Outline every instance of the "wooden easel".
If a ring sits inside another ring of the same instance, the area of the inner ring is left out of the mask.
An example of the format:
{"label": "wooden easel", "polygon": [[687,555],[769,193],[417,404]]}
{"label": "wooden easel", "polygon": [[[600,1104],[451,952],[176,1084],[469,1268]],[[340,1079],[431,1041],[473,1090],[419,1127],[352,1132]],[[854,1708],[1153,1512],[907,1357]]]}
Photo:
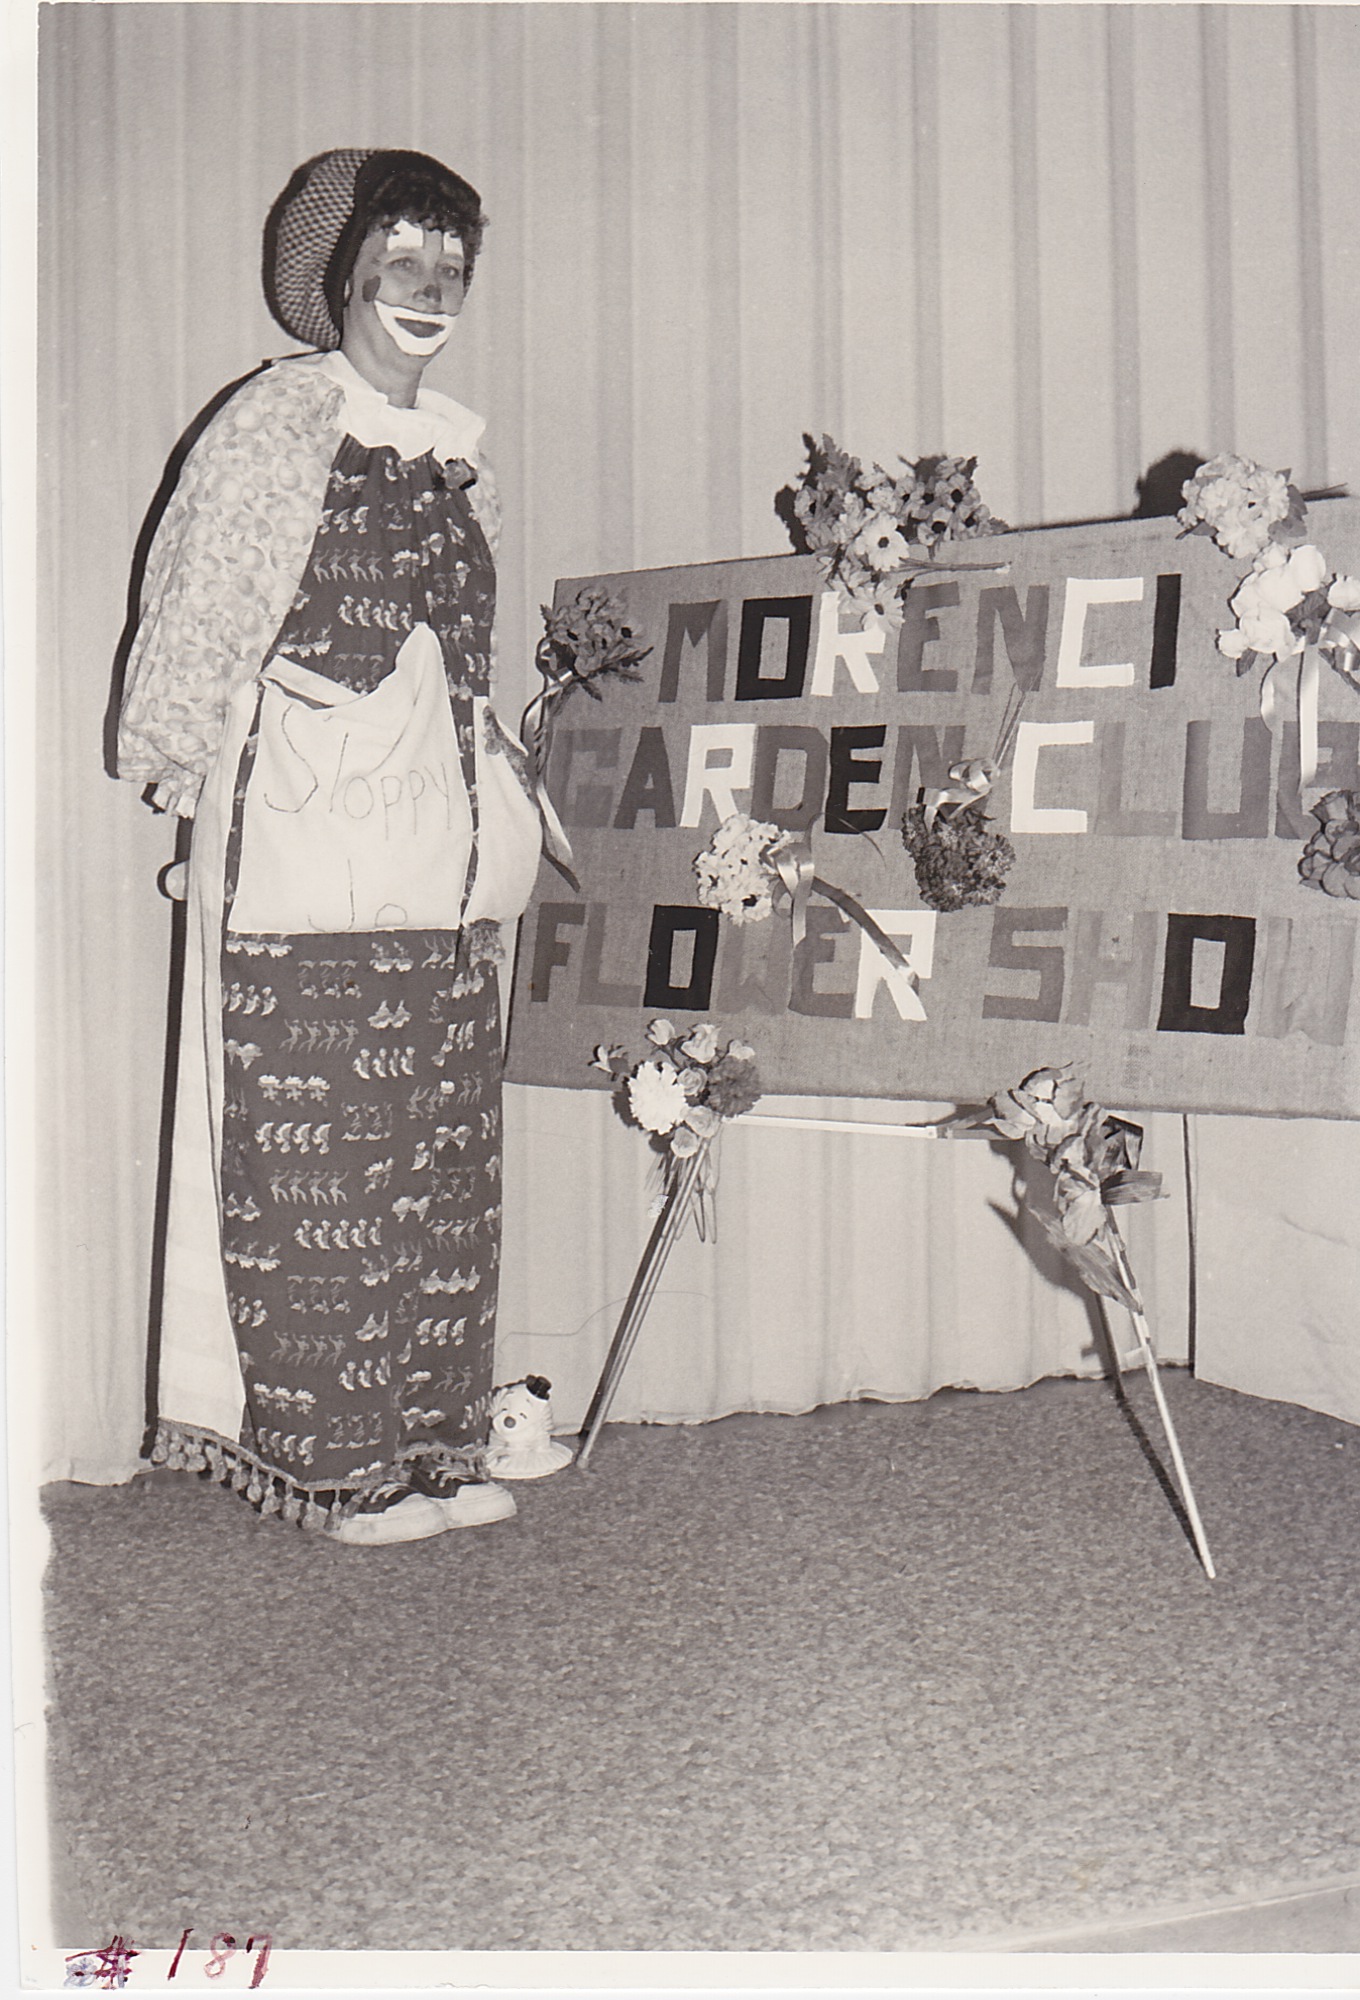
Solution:
{"label": "wooden easel", "polygon": [[[666,1263],[694,1205],[709,1141],[676,1170],[638,1267],[585,1418],[575,1467],[584,1472],[608,1415]],[[1210,1580],[1216,1573],[1180,1445],[1163,1390],[1146,1315],[1122,1237],[1112,1213],[1107,1211],[1109,1231],[1121,1279],[1136,1306],[1128,1308],[1144,1367],[1148,1374],[1198,1555]],[[921,1139],[941,1137],[940,1123],[917,1124],[825,1119],[750,1112],[737,1121],[744,1124]],[[1117,1345],[1113,1343],[1116,1369],[1121,1366]]]}

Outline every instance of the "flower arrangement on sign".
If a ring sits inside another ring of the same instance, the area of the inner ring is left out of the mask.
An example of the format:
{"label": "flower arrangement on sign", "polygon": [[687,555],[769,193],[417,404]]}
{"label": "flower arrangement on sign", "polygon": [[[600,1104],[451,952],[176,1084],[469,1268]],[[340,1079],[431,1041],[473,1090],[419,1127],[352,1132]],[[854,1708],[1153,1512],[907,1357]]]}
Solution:
{"label": "flower arrangement on sign", "polygon": [[889,624],[901,622],[903,592],[921,571],[997,567],[993,565],[941,562],[938,552],[945,544],[1006,531],[1006,524],[991,516],[973,480],[977,460],[934,455],[911,462],[901,459],[902,471],[894,475],[876,464],[869,470],[825,434],[819,444],[805,434],[808,462],[793,496],[793,508],[810,551],[821,560],[829,580],[848,604]]}
{"label": "flower arrangement on sign", "polygon": [[[1277,730],[1287,702],[1295,707],[1299,728],[1299,795],[1316,784],[1318,768],[1318,693],[1321,665],[1326,664],[1360,691],[1360,579],[1333,570],[1319,547],[1307,541],[1307,506],[1286,470],[1273,472],[1237,455],[1223,454],[1205,463],[1183,486],[1184,505],[1177,517],[1184,533],[1210,536],[1228,556],[1252,563],[1229,602],[1236,622],[1218,633],[1219,652],[1234,662],[1238,676],[1264,666],[1259,707],[1270,728]],[[1285,686],[1287,663],[1298,662],[1291,686]]]}
{"label": "flower arrangement on sign", "polygon": [[816,875],[809,832],[782,830],[775,825],[737,812],[720,823],[709,846],[693,860],[699,902],[739,924],[764,921],[778,904],[788,907],[795,946],[806,936],[806,906],[813,892],[834,904],[867,934],[888,963],[915,985],[915,977],[901,951],[856,898]]}
{"label": "flower arrangement on sign", "polygon": [[1352,790],[1334,790],[1321,797],[1311,809],[1320,824],[1306,844],[1298,865],[1302,881],[1331,895],[1360,901],[1360,793]]}
{"label": "flower arrangement on sign", "polygon": [[[975,482],[976,459],[931,455],[912,462],[901,457],[896,475],[875,464],[869,470],[826,435],[819,444],[805,436],[809,459],[792,504],[810,551],[821,560],[829,581],[848,604],[884,624],[901,623],[905,591],[922,572],[1004,567],[943,558],[941,551],[949,544],[1007,531],[1005,523],[990,515]],[[924,903],[942,912],[998,900],[1016,855],[1007,840],[988,826],[984,806],[1018,718],[1007,717],[992,757],[966,760],[949,768],[950,785],[925,794],[906,814],[901,829]]]}
{"label": "flower arrangement on sign", "polygon": [[526,748],[543,824],[544,846],[549,857],[579,894],[570,843],[547,793],[545,782],[554,722],[565,699],[579,686],[593,701],[603,699],[596,683],[607,679],[640,680],[639,664],[651,651],[627,621],[626,610],[601,585],[586,586],[564,605],[541,607],[545,627],[534,656],[544,685],[525,707],[519,732]]}
{"label": "flower arrangement on sign", "polygon": [[1143,1129],[1085,1098],[1083,1085],[1066,1065],[1032,1070],[1018,1085],[993,1097],[985,1108],[956,1120],[953,1130],[986,1129],[1005,1140],[1018,1141],[1052,1173],[1056,1221],[1041,1213],[1035,1217],[1090,1290],[1128,1310],[1168,1441],[1197,1550],[1208,1576],[1214,1577],[1214,1567],[1160,1380],[1145,1312],[1114,1211],[1120,1206],[1162,1197],[1161,1174],[1140,1168]]}
{"label": "flower arrangement on sign", "polygon": [[950,767],[950,786],[926,790],[921,803],[909,808],[900,825],[903,843],[912,858],[920,898],[927,907],[950,913],[969,905],[987,905],[999,901],[1016,858],[1012,843],[992,827],[984,806],[1000,766],[991,759],[967,761]]}
{"label": "flower arrangement on sign", "polygon": [[1209,536],[1235,560],[1255,560],[1273,543],[1285,546],[1304,540],[1306,509],[1301,493],[1291,484],[1289,472],[1270,471],[1255,462],[1233,454],[1221,454],[1203,463],[1182,487],[1183,505],[1177,518],[1184,532]]}
{"label": "flower arrangement on sign", "polygon": [[563,701],[578,687],[596,702],[602,699],[597,683],[609,679],[640,681],[639,664],[652,650],[628,622],[626,608],[600,585],[590,585],[564,605],[541,608],[545,628],[535,651],[535,661],[545,685],[525,710],[521,732],[539,771],[545,769],[552,724]]}
{"label": "flower arrangement on sign", "polygon": [[990,905],[1000,900],[1017,855],[1010,842],[992,827],[985,809],[993,786],[1010,755],[1025,700],[1033,683],[1016,681],[1008,696],[991,757],[963,760],[950,766],[945,787],[922,787],[917,803],[908,809],[899,826],[903,842],[911,856],[922,903],[941,912],[953,912],[969,905]]}

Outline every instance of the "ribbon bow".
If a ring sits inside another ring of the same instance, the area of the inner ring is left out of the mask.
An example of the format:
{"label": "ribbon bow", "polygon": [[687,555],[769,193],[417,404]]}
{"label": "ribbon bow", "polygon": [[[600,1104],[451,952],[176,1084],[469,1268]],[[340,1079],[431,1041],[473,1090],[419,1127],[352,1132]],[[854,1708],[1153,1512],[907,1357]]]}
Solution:
{"label": "ribbon bow", "polygon": [[[1318,728],[1318,699],[1322,654],[1319,644],[1302,645],[1285,659],[1272,661],[1263,677],[1260,696],[1260,714],[1273,733],[1277,733],[1285,716],[1285,705],[1292,698],[1297,713],[1299,740],[1299,766],[1298,789],[1300,807],[1303,791],[1316,784],[1319,759]],[[1293,686],[1285,685],[1285,668],[1296,660],[1299,665]]]}
{"label": "ribbon bow", "polygon": [[1333,668],[1360,686],[1360,674],[1357,670],[1357,658],[1360,654],[1360,612],[1346,612],[1332,609],[1319,635],[1318,645],[1326,653]]}
{"label": "ribbon bow", "polygon": [[[1317,785],[1319,764],[1318,717],[1321,670],[1324,661],[1360,691],[1360,614],[1331,608],[1312,642],[1303,641],[1286,660],[1275,660],[1268,667],[1262,681],[1260,713],[1272,731],[1278,730],[1286,703],[1292,698],[1296,705],[1299,736],[1298,802],[1302,809],[1304,792]],[[1285,684],[1284,669],[1298,660],[1297,677],[1292,686]]]}
{"label": "ribbon bow", "polygon": [[546,784],[546,771],[550,749],[551,719],[549,695],[558,690],[545,688],[528,703],[521,720],[521,734],[525,747],[541,823],[544,853],[578,895],[582,892],[575,871],[574,856],[569,839],[549,795]]}
{"label": "ribbon bow", "polygon": [[916,988],[918,979],[898,946],[855,898],[816,875],[809,832],[788,832],[765,850],[765,858],[775,870],[790,899],[790,915],[794,946],[800,945],[806,934],[806,913],[809,896],[815,892],[839,908],[866,933],[882,956]]}
{"label": "ribbon bow", "polygon": [[949,766],[948,777],[952,782],[945,787],[927,788],[923,795],[925,824],[929,830],[943,806],[978,804],[986,799],[998,774],[997,765],[990,759],[975,758]]}

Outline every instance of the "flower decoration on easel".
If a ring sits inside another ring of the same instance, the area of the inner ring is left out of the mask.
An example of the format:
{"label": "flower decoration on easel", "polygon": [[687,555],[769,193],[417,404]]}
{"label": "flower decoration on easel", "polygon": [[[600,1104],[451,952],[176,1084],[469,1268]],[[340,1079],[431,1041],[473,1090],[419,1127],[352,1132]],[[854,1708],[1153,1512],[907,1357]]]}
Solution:
{"label": "flower decoration on easel", "polygon": [[1144,1307],[1114,1211],[1124,1205],[1162,1197],[1161,1174],[1140,1168],[1143,1129],[1086,1099],[1082,1084],[1067,1065],[1032,1070],[1015,1088],[996,1094],[984,1109],[955,1120],[955,1130],[986,1129],[1006,1140],[1023,1142],[1028,1153],[1050,1171],[1056,1222],[1040,1212],[1035,1217],[1090,1290],[1128,1310],[1173,1458],[1188,1519],[1203,1566],[1211,1579],[1216,1574],[1162,1386]]}
{"label": "flower decoration on easel", "polygon": [[550,857],[576,887],[569,842],[548,797],[545,785],[553,727],[565,699],[579,687],[595,702],[603,699],[597,683],[610,679],[640,681],[639,664],[652,650],[628,622],[625,607],[600,585],[588,585],[563,605],[541,607],[545,627],[534,656],[544,684],[523,711],[520,733],[526,747],[544,821],[545,847]]}
{"label": "flower decoration on easel", "polygon": [[1330,895],[1360,901],[1360,791],[1334,790],[1321,797],[1311,809],[1320,824],[1307,843],[1299,862],[1299,874],[1304,883]]}
{"label": "flower decoration on easel", "polygon": [[752,1110],[762,1094],[753,1048],[741,1041],[723,1037],[713,1022],[702,1021],[684,1030],[659,1017],[647,1027],[648,1053],[631,1059],[623,1048],[598,1046],[589,1064],[615,1082],[615,1104],[627,1122],[646,1132],[663,1163],[664,1191],[649,1242],[644,1251],[586,1418],[576,1465],[585,1470],[669,1255],[692,1209],[701,1239],[711,1234],[705,1205],[716,1183],[715,1147],[725,1122]]}
{"label": "flower decoration on easel", "polygon": [[1135,1311],[1141,1310],[1112,1209],[1117,1206],[1161,1197],[1161,1175],[1139,1168],[1143,1129],[1086,1100],[1082,1085],[1067,1066],[1032,1071],[1019,1085],[992,1098],[985,1112],[966,1117],[961,1124],[986,1126],[1005,1139],[1023,1141],[1028,1152],[1052,1171],[1057,1223],[1038,1217],[1054,1241],[1091,1289]]}
{"label": "flower decoration on easel", "polygon": [[948,914],[970,905],[991,905],[1000,900],[1017,855],[1008,839],[992,827],[986,808],[993,787],[1010,754],[1027,690],[1017,685],[1011,692],[991,757],[959,761],[950,767],[946,786],[923,788],[917,804],[909,808],[901,823],[902,841],[912,858],[920,897],[926,906]]}
{"label": "flower decoration on easel", "polygon": [[1207,462],[1183,487],[1185,505],[1178,516],[1183,532],[1211,536],[1226,555],[1252,563],[1229,602],[1236,622],[1218,633],[1218,651],[1234,662],[1239,677],[1263,665],[1259,710],[1271,729],[1277,731],[1288,709],[1293,708],[1299,727],[1299,795],[1316,784],[1318,769],[1318,703],[1321,668],[1326,663],[1360,691],[1360,579],[1332,571],[1321,549],[1306,540],[1307,503],[1286,472],[1271,472],[1252,461],[1226,453]]}
{"label": "flower decoration on easel", "polygon": [[903,593],[921,572],[996,568],[1004,565],[946,561],[939,556],[945,544],[1006,531],[1006,524],[991,516],[973,480],[977,460],[935,455],[901,463],[902,471],[893,475],[876,464],[867,472],[860,462],[825,435],[819,444],[805,435],[809,461],[793,497],[793,508],[810,552],[821,560],[829,581],[849,605],[890,625],[901,622]]}
{"label": "flower decoration on easel", "polygon": [[890,965],[915,985],[915,976],[898,946],[855,897],[822,879],[815,871],[809,832],[781,830],[776,825],[736,812],[718,826],[708,847],[693,860],[699,902],[739,924],[764,921],[778,904],[788,908],[795,947],[806,937],[806,909],[811,894],[817,894],[837,907],[866,934]]}
{"label": "flower decoration on easel", "polygon": [[723,1040],[713,1023],[705,1021],[682,1031],[662,1017],[652,1021],[646,1031],[649,1053],[631,1060],[622,1048],[600,1045],[589,1064],[612,1078],[617,1087],[616,1101],[626,1120],[649,1133],[667,1168],[700,1155],[718,1135],[723,1121],[750,1111],[762,1095],[752,1047],[736,1039]]}

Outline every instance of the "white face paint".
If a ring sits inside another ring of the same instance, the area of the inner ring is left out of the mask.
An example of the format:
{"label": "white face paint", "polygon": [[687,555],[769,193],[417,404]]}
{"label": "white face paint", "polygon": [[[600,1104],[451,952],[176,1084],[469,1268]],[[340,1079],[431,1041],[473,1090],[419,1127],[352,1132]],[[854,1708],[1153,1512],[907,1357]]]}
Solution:
{"label": "white face paint", "polygon": [[457,232],[431,230],[404,218],[367,237],[356,258],[346,302],[345,337],[354,348],[376,339],[390,353],[389,343],[403,355],[426,363],[449,339],[465,294],[465,261],[462,240]]}
{"label": "white face paint", "polygon": [[[425,232],[422,226],[403,218],[394,223],[387,233],[387,247],[390,252],[423,249]],[[463,253],[462,238],[456,232],[446,231],[442,235],[442,252],[447,257],[461,257]]]}
{"label": "white face paint", "polygon": [[440,350],[450,336],[455,324],[455,315],[419,312],[409,307],[393,307],[379,298],[374,301],[374,308],[384,328],[400,350],[411,356],[428,358]]}

